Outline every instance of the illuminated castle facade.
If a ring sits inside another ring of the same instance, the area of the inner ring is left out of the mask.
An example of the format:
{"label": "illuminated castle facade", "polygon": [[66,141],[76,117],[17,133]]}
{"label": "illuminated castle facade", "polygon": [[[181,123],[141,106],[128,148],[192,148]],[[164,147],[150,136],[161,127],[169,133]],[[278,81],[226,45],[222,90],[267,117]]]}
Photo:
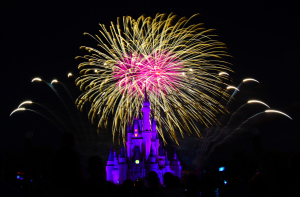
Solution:
{"label": "illuminated castle facade", "polygon": [[180,162],[177,157],[176,150],[174,156],[172,162],[168,161],[167,156],[167,152],[160,145],[156,128],[156,120],[153,118],[150,125],[150,103],[146,97],[144,101],[142,110],[143,114],[143,118],[139,117],[134,119],[133,126],[129,125],[127,129],[127,136],[126,149],[122,144],[121,152],[118,156],[111,147],[109,156],[106,167],[106,180],[112,182],[116,184],[121,184],[127,179],[136,180],[134,179],[143,178],[152,171],[157,172],[159,177],[162,183],[163,174],[167,172],[171,172],[175,176],[181,177],[181,168]]}

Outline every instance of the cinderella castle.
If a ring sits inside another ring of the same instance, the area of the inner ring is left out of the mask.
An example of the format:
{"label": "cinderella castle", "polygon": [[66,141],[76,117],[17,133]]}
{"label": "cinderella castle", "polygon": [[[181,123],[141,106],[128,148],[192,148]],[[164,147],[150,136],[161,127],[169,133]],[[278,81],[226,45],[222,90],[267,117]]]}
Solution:
{"label": "cinderella castle", "polygon": [[153,118],[150,126],[150,103],[146,95],[145,97],[142,110],[143,114],[143,118],[139,117],[134,119],[132,127],[129,123],[127,131],[126,149],[122,144],[121,152],[118,156],[115,151],[111,147],[109,156],[106,167],[106,180],[112,182],[116,184],[121,184],[127,179],[135,180],[139,178],[143,178],[147,176],[151,171],[156,171],[162,183],[164,173],[171,172],[175,176],[181,177],[181,168],[180,162],[177,157],[176,151],[175,150],[172,162],[169,161],[167,157],[167,153],[160,144],[160,143],[156,129],[156,120]]}

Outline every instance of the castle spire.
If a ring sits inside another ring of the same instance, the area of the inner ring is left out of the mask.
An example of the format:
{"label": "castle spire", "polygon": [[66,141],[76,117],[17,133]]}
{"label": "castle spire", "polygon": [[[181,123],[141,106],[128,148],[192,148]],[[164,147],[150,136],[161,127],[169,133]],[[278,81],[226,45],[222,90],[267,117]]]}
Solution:
{"label": "castle spire", "polygon": [[151,143],[150,153],[149,157],[155,157],[155,156],[154,152],[152,148],[152,144]]}
{"label": "castle spire", "polygon": [[167,157],[167,151],[165,154],[166,157],[165,162],[165,166],[169,166],[170,164],[170,163]]}
{"label": "castle spire", "polygon": [[164,151],[162,145],[162,143],[159,148],[159,156],[164,156]]}
{"label": "castle spire", "polygon": [[148,102],[149,102],[148,99],[148,97],[146,87],[146,82],[145,85],[145,90],[144,94],[145,96],[144,100]]}
{"label": "castle spire", "polygon": [[127,129],[127,133],[132,133],[131,123],[129,119],[129,123]]}
{"label": "castle spire", "polygon": [[118,160],[117,155],[114,149],[114,162],[115,168],[118,168]]}
{"label": "castle spire", "polygon": [[176,150],[174,146],[174,155],[173,160],[176,161],[178,160]]}
{"label": "castle spire", "polygon": [[121,151],[120,158],[126,158],[125,153],[125,149],[123,144],[122,143]]}
{"label": "castle spire", "polygon": [[112,146],[110,146],[110,150],[109,157],[108,161],[114,161],[114,154],[112,150]]}
{"label": "castle spire", "polygon": [[[144,97],[143,106],[141,111],[143,112],[143,121],[142,119],[143,132],[149,132],[151,131],[150,120],[150,111],[151,113],[150,107],[150,103],[148,99],[146,88],[146,84],[145,83],[145,88]],[[149,146],[148,149],[150,148]]]}
{"label": "castle spire", "polygon": [[152,148],[152,144],[151,143],[150,154],[148,158],[148,162],[149,164],[153,164],[156,163],[156,157]]}

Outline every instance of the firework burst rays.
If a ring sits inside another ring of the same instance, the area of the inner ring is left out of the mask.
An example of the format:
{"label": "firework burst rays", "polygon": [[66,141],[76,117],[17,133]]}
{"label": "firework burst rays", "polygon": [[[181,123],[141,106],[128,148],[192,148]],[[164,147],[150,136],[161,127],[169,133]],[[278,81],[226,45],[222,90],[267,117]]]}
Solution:
{"label": "firework burst rays", "polygon": [[215,35],[209,35],[212,30],[206,30],[201,24],[187,25],[191,18],[179,18],[174,15],[157,14],[155,18],[141,16],[136,20],[129,16],[123,17],[122,25],[118,17],[116,26],[112,21],[109,29],[104,25],[100,24],[100,29],[101,36],[93,36],[87,33],[98,42],[99,50],[91,47],[81,47],[92,54],[77,58],[87,59],[87,61],[79,64],[81,76],[76,79],[76,84],[83,92],[76,101],[77,106],[81,109],[86,102],[91,102],[89,117],[94,122],[99,116],[98,128],[107,127],[110,114],[113,118],[112,129],[114,136],[118,130],[119,137],[125,138],[126,127],[130,121],[139,114],[146,92],[151,103],[152,114],[157,120],[157,129],[164,141],[163,130],[169,134],[178,145],[176,134],[178,130],[181,135],[195,133],[201,138],[201,132],[197,125],[201,123],[207,126],[217,123],[216,114],[227,111],[215,98],[221,96],[228,97],[223,85],[227,85],[224,81],[228,80],[228,75],[219,75],[220,72],[232,71],[225,65],[229,65],[222,58],[227,55],[225,44],[214,39]]}

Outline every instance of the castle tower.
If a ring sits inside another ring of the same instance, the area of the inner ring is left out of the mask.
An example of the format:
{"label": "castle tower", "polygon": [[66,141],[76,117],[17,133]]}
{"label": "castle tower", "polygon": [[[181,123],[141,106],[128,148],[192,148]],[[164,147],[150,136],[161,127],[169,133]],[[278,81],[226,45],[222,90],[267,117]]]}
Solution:
{"label": "castle tower", "polygon": [[133,137],[140,137],[140,128],[139,119],[138,118],[134,118],[133,125],[133,135],[134,133]]}
{"label": "castle tower", "polygon": [[143,130],[143,125],[141,112],[139,112],[138,120],[139,124],[140,132],[139,130],[140,134]]}
{"label": "castle tower", "polygon": [[114,167],[112,171],[113,179],[113,183],[115,184],[119,184],[119,165],[117,156],[115,150],[114,152]]}
{"label": "castle tower", "polygon": [[141,134],[141,129],[139,125],[139,120],[138,118],[134,118],[133,127],[133,135],[131,139],[130,151],[130,155],[129,159],[131,160],[133,156],[133,154],[135,147],[139,147],[140,149],[141,154],[142,152],[142,146],[143,138]]}
{"label": "castle tower", "polygon": [[127,128],[127,140],[126,144],[127,152],[127,157],[130,158],[131,158],[131,146],[132,136],[133,134],[131,126],[131,123],[130,120]]}
{"label": "castle tower", "polygon": [[166,151],[165,165],[165,172],[171,172],[170,163],[167,157],[167,153]]}
{"label": "castle tower", "polygon": [[150,132],[151,131],[150,128],[150,103],[148,99],[147,93],[145,90],[145,97],[143,102],[143,106],[142,110],[143,114],[143,129],[144,133],[146,131]]}
{"label": "castle tower", "polygon": [[162,144],[159,148],[158,160],[158,164],[160,169],[164,167],[165,165],[165,155],[164,150],[162,146]]}
{"label": "castle tower", "polygon": [[143,104],[142,113],[143,111],[143,151],[145,155],[145,159],[147,160],[149,156],[150,152],[151,140],[151,135],[150,118],[150,111],[151,111],[150,107],[150,103],[148,99],[147,93],[145,90],[145,96]]}
{"label": "castle tower", "polygon": [[148,159],[147,169],[147,173],[151,173],[149,172],[153,171],[157,172],[158,170],[158,165],[156,161],[156,155],[155,157],[154,152],[151,145],[150,152]]}
{"label": "castle tower", "polygon": [[156,139],[157,132],[156,127],[156,119],[153,117],[155,116],[152,117],[151,126],[152,140]]}
{"label": "castle tower", "polygon": [[152,133],[151,131],[152,138],[151,136],[152,140],[151,138],[151,144],[154,151],[154,154],[157,155],[158,155],[159,145],[159,141],[157,132],[156,127],[156,121],[153,115],[152,119],[151,124]]}
{"label": "castle tower", "polygon": [[121,151],[119,158],[119,184],[122,184],[127,178],[127,170],[128,166],[126,162],[126,160],[125,149],[123,145],[122,144]]}
{"label": "castle tower", "polygon": [[180,161],[178,161],[176,150],[175,150],[173,159],[171,167],[172,171],[174,176],[178,176],[181,180],[181,170],[182,168],[180,164]]}
{"label": "castle tower", "polygon": [[112,146],[110,149],[109,158],[107,162],[106,171],[106,177],[107,181],[113,182],[113,176],[112,172],[114,167],[114,157],[112,149]]}

